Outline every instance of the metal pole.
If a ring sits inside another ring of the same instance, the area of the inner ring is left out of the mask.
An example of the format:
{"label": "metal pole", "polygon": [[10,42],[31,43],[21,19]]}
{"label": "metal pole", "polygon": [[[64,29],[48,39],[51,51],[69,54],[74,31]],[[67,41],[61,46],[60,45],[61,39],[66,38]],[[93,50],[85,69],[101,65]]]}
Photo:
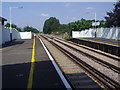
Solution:
{"label": "metal pole", "polygon": [[12,8],[24,8],[22,7],[9,7],[10,11],[10,41],[12,41],[12,19],[11,21],[12,13]]}
{"label": "metal pole", "polygon": [[96,13],[94,13],[95,15],[95,39],[96,37]]}
{"label": "metal pole", "polygon": [[11,23],[12,25],[11,16],[11,12],[12,8],[10,6],[10,41],[12,41],[12,26]]}

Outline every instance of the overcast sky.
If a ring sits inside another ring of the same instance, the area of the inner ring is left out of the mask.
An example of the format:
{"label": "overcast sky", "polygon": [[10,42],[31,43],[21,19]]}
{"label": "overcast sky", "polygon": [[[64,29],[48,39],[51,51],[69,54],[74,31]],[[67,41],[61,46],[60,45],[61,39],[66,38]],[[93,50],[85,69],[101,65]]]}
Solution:
{"label": "overcast sky", "polygon": [[97,20],[103,20],[105,15],[106,15],[106,12],[112,10],[114,7],[115,2],[2,2],[2,16],[8,20],[6,23],[9,22],[9,7],[23,6],[23,8],[21,9],[12,9],[12,23],[16,24],[17,26],[22,28],[27,25],[34,27],[40,30],[42,30],[43,29],[44,21],[49,18],[51,17],[55,17],[60,20],[60,23],[63,24],[64,24],[78,20],[82,19],[80,18],[90,19],[94,19],[94,14],[96,11],[97,15]]}

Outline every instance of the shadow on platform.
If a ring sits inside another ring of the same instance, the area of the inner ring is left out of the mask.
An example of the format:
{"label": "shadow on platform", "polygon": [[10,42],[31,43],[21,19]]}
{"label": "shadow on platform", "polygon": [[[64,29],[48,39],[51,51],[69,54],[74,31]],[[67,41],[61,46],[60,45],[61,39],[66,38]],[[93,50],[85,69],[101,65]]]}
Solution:
{"label": "shadow on platform", "polygon": [[[49,60],[44,60],[46,61],[42,61],[36,62],[34,63],[34,67],[33,82],[33,88],[65,88],[64,84],[63,83],[57,73],[53,65],[52,66],[52,62]],[[13,64],[7,65],[3,65],[2,68],[2,87],[3,89],[8,88],[27,88],[29,75],[30,75],[30,71],[32,63],[28,62],[28,63]]]}
{"label": "shadow on platform", "polygon": [[21,40],[14,40],[12,41],[6,42],[6,43],[1,45],[0,47],[4,48],[7,47],[15,45],[22,44],[25,42]]}

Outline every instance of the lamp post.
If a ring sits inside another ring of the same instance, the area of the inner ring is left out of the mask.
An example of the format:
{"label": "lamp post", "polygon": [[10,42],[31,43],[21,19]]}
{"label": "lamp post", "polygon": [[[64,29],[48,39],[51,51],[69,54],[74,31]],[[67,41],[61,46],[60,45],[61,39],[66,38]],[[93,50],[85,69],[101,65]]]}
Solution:
{"label": "lamp post", "polygon": [[97,21],[97,17],[96,12],[85,12],[89,14],[94,14],[94,16],[95,22],[92,22],[92,26],[94,26],[94,27],[95,39],[97,36],[96,31],[97,31],[96,27],[99,23],[95,21]]}
{"label": "lamp post", "polygon": [[11,18],[12,14],[12,9],[15,8],[24,8],[22,7],[9,7],[10,13],[10,41],[12,41],[12,22]]}
{"label": "lamp post", "polygon": [[95,21],[97,21],[96,12],[93,12],[94,16],[95,22],[93,22],[92,26],[94,26],[95,32],[95,38],[97,37],[96,30],[97,32],[96,26],[100,25],[99,24],[99,23]]}
{"label": "lamp post", "polygon": [[96,13],[94,13],[95,17],[95,39],[96,37],[96,30],[97,32],[96,25],[97,27],[96,18]]}

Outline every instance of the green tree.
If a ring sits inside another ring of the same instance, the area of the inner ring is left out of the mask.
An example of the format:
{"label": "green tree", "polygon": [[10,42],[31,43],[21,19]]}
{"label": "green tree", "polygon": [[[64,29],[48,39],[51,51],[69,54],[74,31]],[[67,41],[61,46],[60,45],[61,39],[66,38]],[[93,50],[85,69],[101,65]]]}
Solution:
{"label": "green tree", "polygon": [[[16,29],[17,31],[21,32],[22,31],[21,28],[17,27],[17,25],[13,24],[12,23],[11,27]],[[8,23],[4,25],[6,26],[4,27],[10,28],[10,24]]]}
{"label": "green tree", "polygon": [[87,20],[82,18],[80,22],[80,30],[83,30],[87,29],[92,28],[92,21],[91,20]]}
{"label": "green tree", "polygon": [[53,32],[58,32],[60,28],[60,25],[59,20],[54,17],[50,17],[50,18],[46,20],[44,24],[43,31],[45,34],[49,34]]}
{"label": "green tree", "polygon": [[[17,25],[13,24],[11,24],[12,29],[13,28],[17,28]],[[10,27],[10,23],[8,23],[4,25],[6,26],[4,27],[8,27],[9,28]]]}
{"label": "green tree", "polygon": [[60,31],[58,32],[64,33],[69,31],[69,25],[67,24],[60,24]]}
{"label": "green tree", "polygon": [[12,23],[11,27],[16,29],[17,27],[17,25],[13,24]]}
{"label": "green tree", "polygon": [[106,27],[105,23],[107,22],[103,20],[97,22],[100,22],[100,25],[97,27]]}
{"label": "green tree", "polygon": [[24,32],[28,32],[39,33],[39,31],[35,28],[28,26],[24,27],[23,30]]}
{"label": "green tree", "polygon": [[86,20],[82,18],[83,19],[70,23],[69,24],[70,29],[74,31],[79,31],[91,28],[92,26],[92,21],[90,20]]}
{"label": "green tree", "polygon": [[[92,23],[93,22],[95,22],[95,20],[87,20],[82,18],[82,19],[77,21],[66,24],[60,24],[58,19],[54,18],[56,17],[52,17],[48,19],[47,19],[44,24],[43,31],[45,34],[56,33],[56,32],[63,33],[67,32],[70,36],[71,34],[71,32],[74,31],[79,31],[91,28],[93,28]],[[97,22],[100,22],[100,25],[96,27],[105,27],[105,21],[101,20],[97,20]]]}
{"label": "green tree", "polygon": [[20,32],[23,32],[21,28],[17,27],[16,30]]}
{"label": "green tree", "polygon": [[115,4],[114,5],[114,9],[112,11],[108,12],[107,13],[107,14],[109,16],[105,17],[106,21],[106,25],[107,27],[111,27],[115,26],[116,28],[116,26],[120,27],[120,1]]}
{"label": "green tree", "polygon": [[4,25],[6,26],[5,27],[9,28],[10,26],[10,24],[8,23]]}

